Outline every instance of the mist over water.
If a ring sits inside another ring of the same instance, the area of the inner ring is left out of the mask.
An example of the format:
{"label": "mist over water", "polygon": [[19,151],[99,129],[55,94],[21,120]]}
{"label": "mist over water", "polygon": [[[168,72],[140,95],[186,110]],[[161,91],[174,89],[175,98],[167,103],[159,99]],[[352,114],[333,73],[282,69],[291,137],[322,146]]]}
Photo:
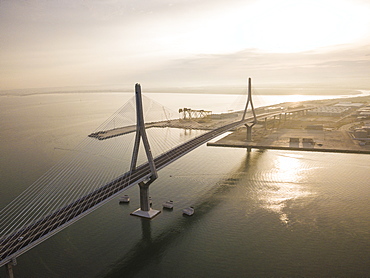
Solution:
{"label": "mist over water", "polygon": [[[158,180],[151,185],[150,194],[153,200],[153,208],[160,209],[164,201],[173,199],[175,206],[174,211],[164,211],[151,221],[128,215],[139,207],[139,191],[136,186],[124,192],[131,196],[131,203],[121,206],[115,199],[18,258],[18,264],[14,270],[17,277],[221,277],[326,276],[365,277],[370,273],[370,248],[369,189],[370,155],[273,151],[253,151],[249,153],[242,149],[208,147],[204,145],[160,171]],[[133,94],[107,93],[94,93],[90,94],[72,93],[67,95],[57,94],[0,97],[0,138],[2,145],[0,149],[1,164],[0,207],[4,207],[76,146],[130,98]],[[189,95],[150,94],[149,97],[171,108],[176,114],[178,108],[209,109],[219,112],[234,108],[227,97],[222,95]],[[255,106],[292,101],[282,96],[261,96],[254,99]],[[194,205],[196,212],[193,217],[184,217],[181,213],[181,208]],[[188,131],[172,129],[171,136],[182,140]],[[238,106],[245,107],[243,101]],[[0,277],[4,277],[4,269]]]}

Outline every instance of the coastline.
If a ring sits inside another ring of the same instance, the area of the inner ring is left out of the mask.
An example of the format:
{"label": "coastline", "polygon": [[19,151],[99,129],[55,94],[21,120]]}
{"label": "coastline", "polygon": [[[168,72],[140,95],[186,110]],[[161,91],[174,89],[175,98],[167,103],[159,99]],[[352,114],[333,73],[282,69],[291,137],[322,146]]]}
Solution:
{"label": "coastline", "polygon": [[[245,148],[285,150],[300,151],[323,152],[345,153],[366,154],[370,154],[370,148],[369,139],[363,138],[363,145],[360,139],[355,137],[355,130],[370,122],[369,116],[367,119],[359,119],[358,114],[358,109],[352,108],[348,113],[335,116],[330,116],[314,115],[307,113],[291,115],[282,109],[280,117],[267,118],[260,120],[252,129],[252,140],[247,141],[246,134],[246,128],[240,128],[230,134],[215,142],[209,142],[206,146]],[[370,96],[346,97],[344,105],[348,105],[354,107],[353,103],[357,103],[359,107],[370,107]],[[298,104],[303,106],[309,104],[317,107],[330,106],[340,103],[344,99],[331,99],[327,100],[306,101]],[[279,104],[286,109],[289,103]]]}
{"label": "coastline", "polygon": [[263,150],[267,149],[276,150],[283,150],[298,151],[319,152],[341,153],[360,154],[370,154],[370,150],[364,150],[336,149],[330,149],[322,148],[318,149],[312,148],[304,148],[294,147],[272,146],[257,145],[245,144],[241,144],[225,143],[227,142],[222,143],[218,141],[219,142],[211,142],[207,143],[207,146],[219,147],[240,148],[260,149]]}

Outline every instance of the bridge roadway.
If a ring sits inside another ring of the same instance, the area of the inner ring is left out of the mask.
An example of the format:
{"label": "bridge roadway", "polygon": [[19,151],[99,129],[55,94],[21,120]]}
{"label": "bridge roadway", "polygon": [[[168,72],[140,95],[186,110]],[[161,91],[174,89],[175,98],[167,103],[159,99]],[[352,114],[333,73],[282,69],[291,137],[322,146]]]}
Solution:
{"label": "bridge roadway", "polygon": [[[151,175],[150,167],[148,163],[144,163],[131,172],[126,173],[85,196],[65,206],[43,218],[19,230],[0,239],[0,267],[9,262],[50,237],[78,220],[109,201],[122,191],[148,179]],[[159,170],[212,139],[226,132],[253,120],[253,116],[243,120],[234,122],[205,133],[158,156],[154,160],[155,165],[157,170]],[[264,113],[257,116],[257,118],[277,115],[282,113]],[[289,112],[297,112],[305,109],[296,109]]]}
{"label": "bridge roadway", "polygon": [[[17,257],[71,224],[107,202],[113,198],[123,190],[148,179],[151,175],[149,164],[145,163],[136,168],[134,171],[126,173],[98,189],[79,199],[20,230],[13,233],[4,238],[0,239],[0,267],[9,262],[12,258]],[[208,141],[238,126],[242,125],[245,121],[238,121],[216,129],[206,133],[168,151],[156,157],[154,160],[157,170],[161,169],[203,144]]]}

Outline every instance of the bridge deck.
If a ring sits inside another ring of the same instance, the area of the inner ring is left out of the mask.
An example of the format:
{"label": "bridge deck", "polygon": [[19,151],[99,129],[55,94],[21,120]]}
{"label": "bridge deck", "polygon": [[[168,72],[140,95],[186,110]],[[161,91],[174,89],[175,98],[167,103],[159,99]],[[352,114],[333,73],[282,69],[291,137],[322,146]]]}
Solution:
{"label": "bridge deck", "polygon": [[[26,227],[1,239],[0,240],[0,266],[9,262],[12,258],[20,255],[73,223],[110,200],[124,190],[136,184],[149,178],[151,174],[149,164],[145,163],[138,167],[135,171],[126,173],[91,193]],[[208,141],[238,126],[242,125],[245,121],[238,121],[208,132],[170,150],[154,159],[157,170],[161,169]]]}
{"label": "bridge deck", "polygon": [[[4,237],[0,239],[0,267],[9,262],[13,257],[17,257],[48,238],[77,221],[79,219],[106,203],[126,189],[148,179],[151,175],[149,164],[145,163],[136,168],[136,170],[124,174],[87,195],[69,204],[32,224]],[[154,161],[157,170],[159,170],[212,139],[249,121],[253,120],[253,116],[241,121],[233,122],[217,128],[208,132],[174,148],[156,157]],[[257,118],[277,115],[283,112],[276,113],[264,113],[257,116]],[[127,128],[124,132],[132,132],[136,126],[132,126]],[[295,112],[308,109],[297,109],[284,112]]]}

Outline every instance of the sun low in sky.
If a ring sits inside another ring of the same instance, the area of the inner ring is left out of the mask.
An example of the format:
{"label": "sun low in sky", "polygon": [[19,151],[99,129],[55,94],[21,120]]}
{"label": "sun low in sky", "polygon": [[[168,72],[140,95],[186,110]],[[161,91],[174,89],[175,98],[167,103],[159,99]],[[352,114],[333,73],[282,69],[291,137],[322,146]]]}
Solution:
{"label": "sun low in sky", "polygon": [[210,1],[182,0],[169,1],[159,0],[92,0],[88,1],[80,0],[0,0],[0,90],[43,87],[95,86],[124,88],[138,82],[145,83],[145,87],[161,88],[168,87],[221,87],[246,85],[246,77],[251,76],[261,85],[282,84],[288,85],[303,84],[310,86],[346,86],[353,89],[369,89],[370,66],[370,2],[365,0],[217,0]]}

